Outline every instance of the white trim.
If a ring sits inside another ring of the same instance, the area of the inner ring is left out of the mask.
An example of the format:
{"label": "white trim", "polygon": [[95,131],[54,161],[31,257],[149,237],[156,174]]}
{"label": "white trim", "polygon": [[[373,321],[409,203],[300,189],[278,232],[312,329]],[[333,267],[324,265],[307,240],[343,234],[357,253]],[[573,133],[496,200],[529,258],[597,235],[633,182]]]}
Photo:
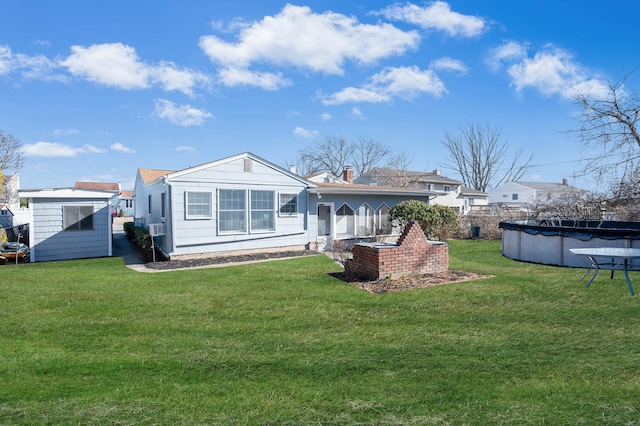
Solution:
{"label": "white trim", "polygon": [[[213,192],[209,191],[200,191],[184,190],[184,206],[185,220],[209,220],[213,219]],[[203,215],[193,215],[189,214],[189,204],[188,199],[190,193],[194,193],[209,194],[209,216]]]}

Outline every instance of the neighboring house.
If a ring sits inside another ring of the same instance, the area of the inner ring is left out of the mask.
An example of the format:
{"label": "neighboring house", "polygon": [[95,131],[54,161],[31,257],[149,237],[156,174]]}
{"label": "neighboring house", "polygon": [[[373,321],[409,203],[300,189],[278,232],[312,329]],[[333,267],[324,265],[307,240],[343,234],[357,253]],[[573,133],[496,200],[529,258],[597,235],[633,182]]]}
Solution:
{"label": "neighboring house", "polygon": [[28,212],[26,208],[21,208],[20,203],[20,199],[18,193],[20,186],[20,181],[18,172],[11,175],[2,175],[2,186],[0,200],[0,225],[4,228],[9,228],[23,224],[28,221]]}
{"label": "neighboring house", "polygon": [[122,211],[124,217],[134,217],[134,209],[133,204],[134,206],[133,191],[131,190],[121,190],[119,198],[118,212]]}
{"label": "neighboring house", "polygon": [[385,188],[351,184],[349,179],[334,180],[325,176],[316,178],[324,182],[319,183],[306,179],[250,153],[245,153],[178,171],[139,169],[134,188],[135,222],[146,227],[155,235],[156,244],[169,258],[195,254],[242,250],[258,250],[312,246],[323,247],[335,238],[369,237],[383,232],[391,233],[387,213],[392,206],[405,199],[418,198],[427,202],[436,195],[427,191]]}
{"label": "neighboring house", "polygon": [[489,204],[493,206],[497,204],[513,208],[524,208],[539,203],[544,203],[564,197],[571,196],[576,197],[584,193],[584,190],[569,185],[567,179],[563,179],[563,183],[533,182],[527,182],[515,181],[507,182],[497,187],[489,192],[490,195]]}
{"label": "neighboring house", "polygon": [[110,205],[118,195],[112,191],[106,191],[69,188],[18,191],[20,196],[28,200],[30,217],[29,222],[30,231],[29,236],[30,257],[32,262],[111,256],[112,252],[112,225]]}
{"label": "neighboring house", "polygon": [[117,193],[119,197],[115,199],[111,207],[112,215],[117,215],[122,211],[123,215],[129,217],[133,216],[134,211],[133,206],[133,191],[126,191],[121,189],[120,183],[98,182],[81,182],[77,181],[75,184],[75,189],[83,189],[109,191]]}
{"label": "neighboring house", "polygon": [[395,187],[417,189],[431,191],[438,195],[432,200],[432,204],[444,205],[453,208],[457,213],[466,214],[476,207],[480,207],[488,205],[489,194],[465,186],[462,182],[442,176],[440,170],[436,169],[433,173],[398,170],[386,168],[376,168],[356,178],[353,182],[366,185],[382,185]]}

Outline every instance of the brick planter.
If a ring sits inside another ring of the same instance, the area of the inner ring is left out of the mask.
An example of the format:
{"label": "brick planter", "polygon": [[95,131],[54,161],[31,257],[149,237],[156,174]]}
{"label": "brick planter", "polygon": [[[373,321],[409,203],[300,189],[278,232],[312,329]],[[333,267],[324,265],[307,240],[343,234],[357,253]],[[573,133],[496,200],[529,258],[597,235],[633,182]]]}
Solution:
{"label": "brick planter", "polygon": [[418,275],[439,273],[448,271],[448,245],[444,242],[432,242],[428,241],[418,222],[409,222],[396,244],[374,243],[359,243],[354,245],[352,253],[354,258],[346,262],[345,269],[349,274],[371,280],[383,278],[392,278],[407,275]]}

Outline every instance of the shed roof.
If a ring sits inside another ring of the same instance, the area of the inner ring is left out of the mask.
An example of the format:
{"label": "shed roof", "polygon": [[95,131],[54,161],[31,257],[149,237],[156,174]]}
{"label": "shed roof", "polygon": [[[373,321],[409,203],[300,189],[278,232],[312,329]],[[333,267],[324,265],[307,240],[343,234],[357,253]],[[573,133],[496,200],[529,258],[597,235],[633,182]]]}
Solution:
{"label": "shed roof", "polygon": [[103,199],[108,200],[116,197],[119,195],[112,191],[82,189],[74,188],[50,188],[46,189],[19,190],[19,196],[23,198],[31,198],[36,199],[41,198],[64,199]]}
{"label": "shed roof", "polygon": [[100,190],[120,192],[120,183],[98,182],[89,182],[75,181],[75,188],[79,189]]}

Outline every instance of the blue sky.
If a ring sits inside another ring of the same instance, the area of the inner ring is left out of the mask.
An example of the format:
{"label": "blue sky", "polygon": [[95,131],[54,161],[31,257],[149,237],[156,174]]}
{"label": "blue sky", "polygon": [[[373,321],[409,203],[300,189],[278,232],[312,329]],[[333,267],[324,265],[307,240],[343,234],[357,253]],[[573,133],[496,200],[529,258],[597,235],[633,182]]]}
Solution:
{"label": "blue sky", "polygon": [[138,167],[177,170],[248,151],[283,166],[296,160],[298,150],[325,136],[374,139],[413,157],[411,170],[428,171],[441,167],[445,176],[459,178],[443,166],[448,156],[442,145],[444,130],[455,134],[460,127],[474,122],[495,127],[512,147],[534,155],[535,168],[522,180],[559,182],[565,177],[576,186],[591,187],[590,179],[574,178],[582,158],[591,156],[568,131],[578,127],[572,95],[576,89],[596,94],[637,67],[640,61],[639,3],[633,0],[603,1],[522,0],[407,2],[371,1],[308,1],[292,3],[269,0],[166,1],[4,0],[0,4],[0,129],[22,141],[26,162],[20,173],[22,189],[73,186],[75,181],[121,182],[123,189],[132,189]]}

